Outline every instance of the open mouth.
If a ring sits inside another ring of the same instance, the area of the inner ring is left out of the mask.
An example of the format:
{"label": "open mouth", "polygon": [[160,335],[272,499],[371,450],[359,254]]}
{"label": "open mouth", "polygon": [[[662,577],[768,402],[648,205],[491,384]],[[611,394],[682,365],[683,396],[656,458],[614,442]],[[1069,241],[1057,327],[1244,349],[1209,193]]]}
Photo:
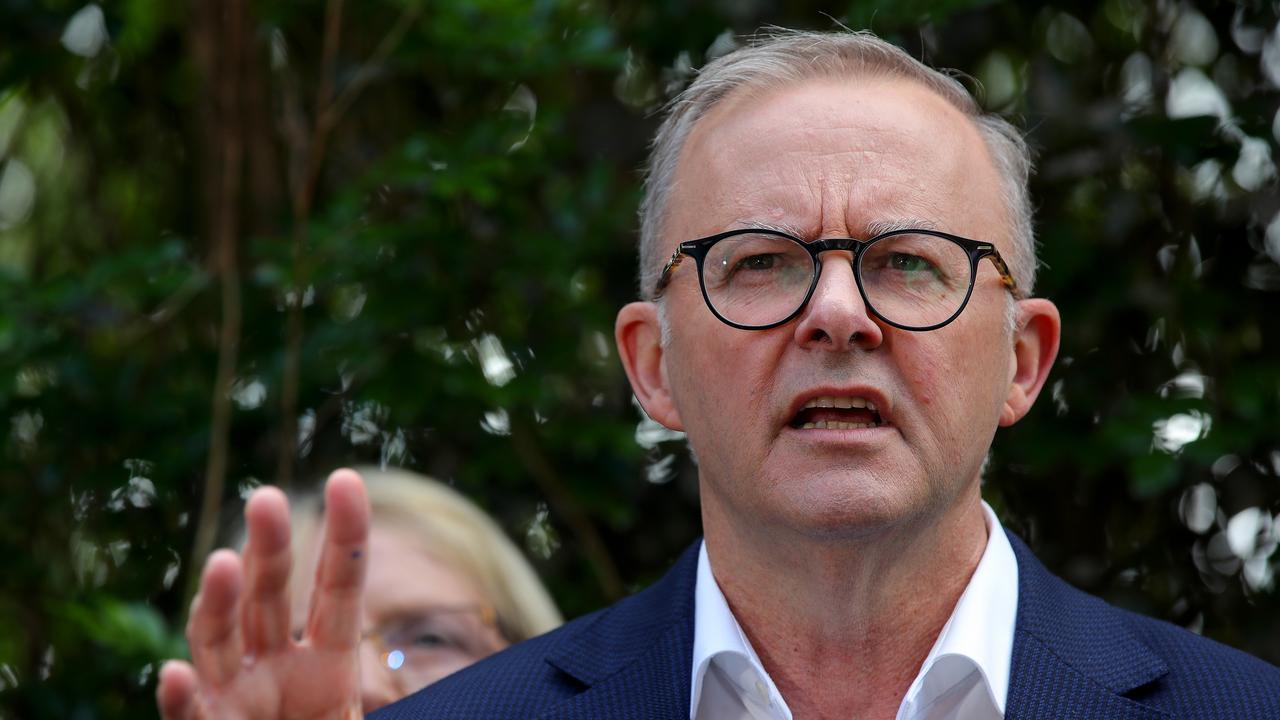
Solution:
{"label": "open mouth", "polygon": [[877,409],[874,403],[864,398],[853,396],[822,396],[810,400],[798,411],[789,424],[792,429],[865,429],[881,427],[886,424]]}

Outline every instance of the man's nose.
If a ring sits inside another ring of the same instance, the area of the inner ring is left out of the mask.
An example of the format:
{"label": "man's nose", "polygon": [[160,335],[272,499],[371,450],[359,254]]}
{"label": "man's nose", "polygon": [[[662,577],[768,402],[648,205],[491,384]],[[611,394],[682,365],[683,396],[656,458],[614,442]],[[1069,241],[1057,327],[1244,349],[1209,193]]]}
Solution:
{"label": "man's nose", "polygon": [[817,284],[795,330],[796,343],[806,348],[845,351],[855,348],[871,349],[883,343],[883,329],[875,322],[858,289],[852,263],[845,252],[826,253]]}
{"label": "man's nose", "polygon": [[389,669],[385,664],[381,654],[371,642],[362,642],[359,650],[361,697],[363,713],[368,714],[399,699],[402,695]]}

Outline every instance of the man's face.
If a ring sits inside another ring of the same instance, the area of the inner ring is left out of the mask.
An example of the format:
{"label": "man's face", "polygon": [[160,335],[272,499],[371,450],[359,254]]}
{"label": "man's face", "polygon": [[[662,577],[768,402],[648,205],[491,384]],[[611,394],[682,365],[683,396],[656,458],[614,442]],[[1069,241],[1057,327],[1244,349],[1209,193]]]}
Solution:
{"label": "man's face", "polygon": [[[870,316],[856,288],[849,252],[824,253],[820,281],[804,313],[785,325],[765,331],[744,331],[721,324],[703,304],[693,261],[682,263],[664,297],[671,338],[663,357],[672,402],[698,456],[705,502],[739,519],[823,534],[861,532],[939,513],[976,480],[1009,391],[1015,365],[1013,343],[1006,328],[1007,295],[992,264],[981,262],[973,295],[961,316],[943,329],[920,333],[895,329]],[[912,82],[887,80],[815,80],[785,89],[731,97],[699,122],[681,153],[665,234],[673,244],[756,223],[785,228],[805,240],[833,237],[868,238],[886,224],[929,227],[995,244],[1007,258],[1012,251],[999,177],[973,123],[939,97]],[[849,410],[802,410],[810,400],[827,405],[832,397],[841,405],[871,401],[878,417]],[[822,427],[823,420],[879,421],[874,427]]]}

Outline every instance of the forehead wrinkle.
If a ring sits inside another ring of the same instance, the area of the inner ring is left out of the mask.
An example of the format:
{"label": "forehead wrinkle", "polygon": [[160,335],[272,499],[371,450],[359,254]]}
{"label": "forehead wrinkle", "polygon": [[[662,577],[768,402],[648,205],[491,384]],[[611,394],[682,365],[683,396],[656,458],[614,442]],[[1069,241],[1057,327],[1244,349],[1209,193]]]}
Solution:
{"label": "forehead wrinkle", "polygon": [[[807,241],[821,238],[847,236],[864,239],[890,231],[915,228],[963,233],[963,228],[940,223],[941,211],[932,200],[923,196],[922,190],[906,182],[889,184],[907,186],[909,196],[886,190],[883,181],[872,184],[851,181],[848,195],[843,197],[838,192],[818,193],[780,193],[775,197],[778,186],[761,188],[735,203],[737,213],[706,229],[708,234],[736,229],[751,228],[779,231]],[[829,194],[832,198],[813,206],[813,200],[824,198]],[[806,190],[815,183],[805,182]]]}
{"label": "forehead wrinkle", "polygon": [[[767,173],[768,179],[758,183],[750,197],[765,195],[783,195],[787,201],[794,201],[793,191],[808,195],[822,202],[824,193],[835,193],[858,182],[863,172],[871,173],[883,168],[893,150],[876,147],[847,147],[829,150],[814,150],[809,142],[803,149],[775,150],[776,142],[765,144],[757,138],[741,138],[734,134],[726,132],[720,135],[710,135],[703,141],[712,148],[704,165],[712,179],[726,178],[725,185],[731,185],[740,172],[742,162],[754,163],[756,169]],[[778,200],[771,198],[765,202],[776,204]]]}
{"label": "forehead wrinkle", "polygon": [[708,214],[710,218],[723,217],[736,228],[747,222],[760,223],[774,223],[791,234],[801,237],[816,232],[819,227],[809,219],[814,217],[818,206],[817,199],[807,181],[798,182],[794,177],[785,182],[758,185],[738,196],[725,199],[724,207],[726,212],[723,216],[713,210]]}
{"label": "forehead wrinkle", "polygon": [[843,235],[868,237],[892,230],[914,228],[939,229],[937,223],[927,218],[938,217],[941,211],[922,179],[929,172],[927,168],[919,168],[905,175],[890,162],[894,152],[880,147],[872,147],[844,153],[830,153],[830,155],[852,154],[857,156],[857,161],[844,166],[837,166],[834,172],[820,172],[810,182],[819,185],[813,190],[822,199],[818,237],[831,237]]}
{"label": "forehead wrinkle", "polygon": [[965,230],[961,227],[942,227],[936,219],[947,217],[946,211],[926,186],[922,186],[919,175],[888,179],[880,178],[870,182],[855,182],[850,186],[848,194],[844,199],[845,211],[844,222],[851,232],[858,228],[868,237],[893,230],[913,228],[950,231],[960,234]]}
{"label": "forehead wrinkle", "polygon": [[[728,192],[723,189],[715,194],[737,211],[737,216],[720,228],[744,227],[749,221],[753,226],[781,230],[798,237],[814,239],[850,232],[847,228],[857,227],[858,223],[845,224],[845,216],[851,216],[858,203],[869,206],[886,204],[875,197],[883,193],[873,186],[885,181],[865,181],[857,166],[882,168],[885,153],[874,149],[847,149],[827,153],[809,154],[809,172],[789,174],[786,167],[773,164],[769,169],[772,181],[759,183],[740,195],[727,197]],[[851,156],[852,161],[826,166],[816,159]],[[905,180],[901,183],[913,195],[919,195],[922,191]],[[895,198],[892,204],[901,204],[902,200]],[[792,157],[802,153],[787,153]]]}

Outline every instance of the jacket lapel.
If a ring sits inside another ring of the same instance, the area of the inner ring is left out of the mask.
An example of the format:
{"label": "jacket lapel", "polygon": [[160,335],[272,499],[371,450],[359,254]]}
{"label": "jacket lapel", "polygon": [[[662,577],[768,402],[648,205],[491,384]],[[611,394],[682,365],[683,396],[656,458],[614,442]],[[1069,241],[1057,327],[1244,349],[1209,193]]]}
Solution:
{"label": "jacket lapel", "polygon": [[597,618],[566,637],[547,655],[549,663],[585,687],[582,692],[542,714],[541,719],[602,718],[672,720],[689,717],[695,583],[699,543],[695,542],[658,583],[602,612]]}
{"label": "jacket lapel", "polygon": [[[1018,537],[1009,535],[1019,566],[1019,593],[1006,720],[1067,717],[1082,720],[1157,720],[1168,716],[1133,699],[1134,692],[1168,673],[1168,667],[1126,628],[1121,611],[1072,587],[1047,571]],[[616,718],[620,720],[676,720],[689,717],[694,597],[698,543],[693,544],[658,583],[606,610],[565,638],[548,654],[548,662],[583,687],[582,691],[539,716],[541,720]]]}
{"label": "jacket lapel", "polygon": [[1158,680],[1168,672],[1167,665],[1129,631],[1124,622],[1122,612],[1078,590],[1050,573],[1019,538],[1009,533],[1019,567],[1019,593],[1006,719],[1068,717],[1083,720],[1152,720],[1166,716],[1132,698],[1133,691]]}

